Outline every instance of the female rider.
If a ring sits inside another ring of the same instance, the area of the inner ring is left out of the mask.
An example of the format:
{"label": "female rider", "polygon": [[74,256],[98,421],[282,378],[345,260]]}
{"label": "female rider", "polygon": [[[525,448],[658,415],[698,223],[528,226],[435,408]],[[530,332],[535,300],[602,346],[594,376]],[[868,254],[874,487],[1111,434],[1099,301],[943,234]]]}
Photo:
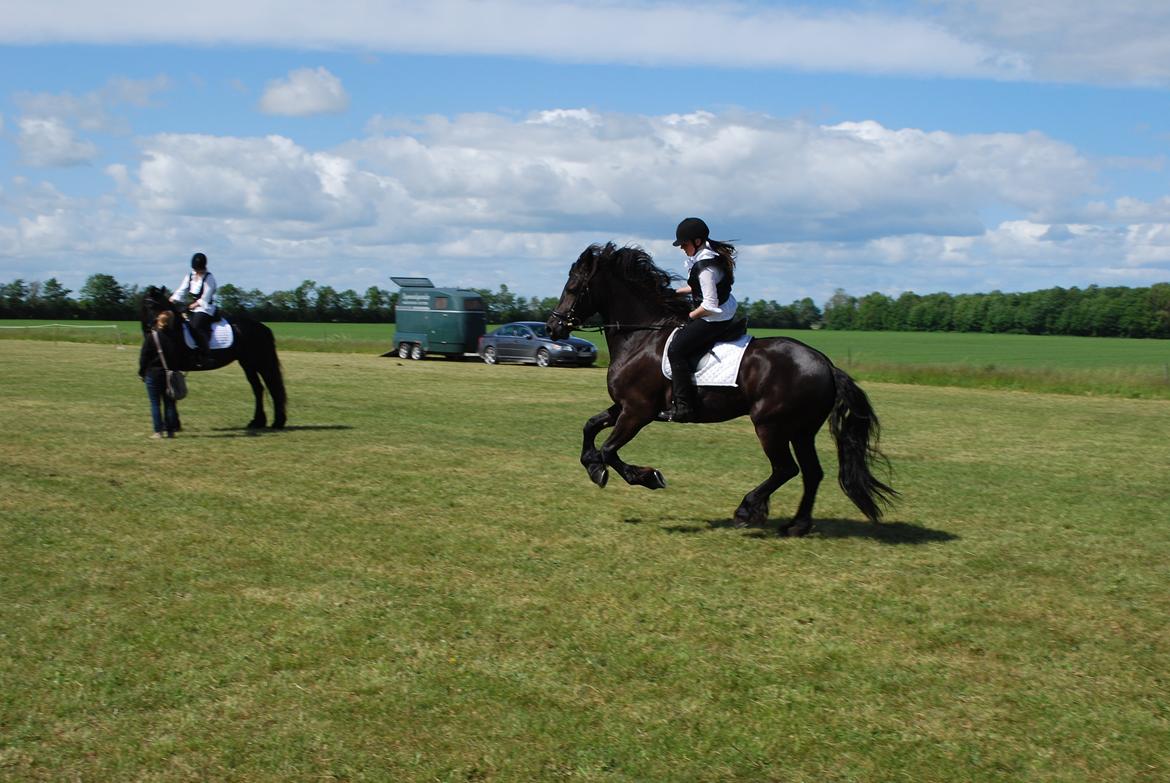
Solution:
{"label": "female rider", "polygon": [[210,367],[210,336],[211,326],[217,309],[214,300],[217,287],[215,279],[207,269],[207,258],[204,253],[196,252],[191,259],[191,271],[186,274],[179,286],[170,298],[171,302],[183,302],[188,294],[193,301],[186,307],[190,313],[189,323],[193,338],[198,346],[198,353],[194,364],[196,368]]}
{"label": "female rider", "polygon": [[708,225],[699,218],[689,217],[677,224],[675,245],[686,254],[687,284],[676,289],[679,294],[690,294],[693,308],[688,315],[689,320],[674,336],[668,351],[668,358],[672,373],[673,403],[669,415],[669,421],[694,422],[698,415],[698,397],[692,374],[696,363],[719,339],[735,316],[738,304],[731,292],[734,276],[736,250],[733,245],[710,239]]}

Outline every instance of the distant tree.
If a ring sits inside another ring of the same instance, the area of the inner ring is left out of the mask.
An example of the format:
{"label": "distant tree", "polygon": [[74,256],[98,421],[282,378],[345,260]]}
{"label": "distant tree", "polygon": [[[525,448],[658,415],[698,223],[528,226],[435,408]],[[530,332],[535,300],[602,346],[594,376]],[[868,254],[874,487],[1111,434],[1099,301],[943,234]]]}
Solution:
{"label": "distant tree", "polygon": [[316,313],[317,283],[312,280],[305,280],[291,292],[297,320],[308,321],[314,320]]}
{"label": "distant tree", "polygon": [[855,328],[855,320],[858,301],[855,297],[849,295],[839,287],[825,305],[823,318],[826,328],[834,330],[848,330]]}
{"label": "distant tree", "polygon": [[376,286],[372,286],[367,289],[363,298],[363,310],[370,321],[382,322],[393,321],[393,309],[390,303],[391,293]]}
{"label": "distant tree", "polygon": [[795,328],[802,329],[811,329],[820,326],[822,319],[822,313],[811,298],[806,297],[796,302],[792,306],[795,312],[796,320]]}
{"label": "distant tree", "polygon": [[336,300],[337,319],[346,322],[355,322],[372,320],[365,317],[362,306],[362,297],[352,289],[347,289],[337,294]]}
{"label": "distant tree", "polygon": [[246,300],[246,293],[234,284],[230,283],[224,283],[217,288],[216,294],[216,298],[218,305],[228,312],[239,312],[247,309]]}
{"label": "distant tree", "polygon": [[887,315],[893,304],[889,297],[879,292],[873,292],[862,297],[858,303],[858,309],[854,327],[863,330],[883,330],[887,321]]}
{"label": "distant tree", "polygon": [[72,303],[68,296],[71,291],[63,286],[55,277],[51,277],[40,286],[38,313],[41,317],[55,318],[66,318],[72,316]]}
{"label": "distant tree", "polygon": [[1159,283],[1150,287],[1147,294],[1148,330],[1148,337],[1170,338],[1170,283]]}
{"label": "distant tree", "polygon": [[28,305],[29,287],[21,278],[0,286],[0,315],[7,317],[20,317],[28,314]]}
{"label": "distant tree", "polygon": [[79,292],[81,306],[89,317],[98,318],[117,318],[132,317],[128,312],[126,291],[112,275],[100,273],[89,276]]}

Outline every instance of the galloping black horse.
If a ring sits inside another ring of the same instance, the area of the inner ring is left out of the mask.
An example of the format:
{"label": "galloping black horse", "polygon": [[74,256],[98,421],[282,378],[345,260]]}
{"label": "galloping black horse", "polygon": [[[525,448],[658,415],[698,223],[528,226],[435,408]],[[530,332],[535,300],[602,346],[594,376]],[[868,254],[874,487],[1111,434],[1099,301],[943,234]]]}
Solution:
{"label": "galloping black horse", "polygon": [[[247,428],[264,428],[267,422],[263,399],[266,385],[274,407],[272,427],[277,429],[285,427],[287,397],[273,334],[268,326],[246,316],[235,315],[227,319],[231,324],[234,335],[233,343],[229,348],[211,350],[211,366],[198,369],[217,369],[238,360],[252,388],[255,398],[254,418],[248,423]],[[180,312],[170,300],[166,288],[151,286],[144,290],[141,311],[143,333],[148,331],[159,313],[169,310],[177,314],[170,328],[173,345],[180,346],[181,366],[175,369],[190,371],[196,369],[193,365],[195,352],[187,348],[181,334]]]}
{"label": "galloping black horse", "polygon": [[[700,422],[718,422],[748,414],[773,471],[765,481],[746,494],[734,515],[737,526],[760,525],[767,521],[770,495],[788,480],[801,473],[804,489],[795,517],[780,530],[787,535],[803,535],[811,529],[815,495],[824,474],[816,452],[815,437],[827,418],[838,449],[840,486],[865,516],[875,523],[898,492],[872,475],[874,462],[887,463],[878,448],[879,422],[864,392],[823,354],[795,339],[778,337],[753,339],[745,351],[736,387],[700,387]],[[629,483],[655,489],[665,487],[665,480],[657,469],[623,463],[617,452],[668,406],[672,386],[660,370],[663,349],[672,328],[684,322],[691,305],[676,294],[669,274],[656,266],[643,249],[610,244],[589,246],[572,266],[559,303],[546,325],[553,339],[561,339],[595,313],[600,314],[611,358],[608,373],[608,390],[614,404],[585,423],[581,461],[594,484],[605,486],[611,466]],[[598,432],[612,426],[614,430],[599,450],[594,444]]]}

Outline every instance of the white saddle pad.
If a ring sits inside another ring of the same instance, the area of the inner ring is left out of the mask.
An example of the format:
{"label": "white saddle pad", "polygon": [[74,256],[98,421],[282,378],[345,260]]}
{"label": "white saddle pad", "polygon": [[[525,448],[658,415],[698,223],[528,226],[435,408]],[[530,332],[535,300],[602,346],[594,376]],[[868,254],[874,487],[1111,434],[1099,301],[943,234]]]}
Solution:
{"label": "white saddle pad", "polygon": [[[211,335],[209,348],[213,350],[228,348],[234,343],[234,333],[229,322],[223,318],[212,323]],[[194,340],[187,322],[183,322],[182,326],[184,338],[187,347],[194,350],[198,347]]]}
{"label": "white saddle pad", "polygon": [[[733,342],[717,342],[714,347],[701,358],[694,376],[695,383],[699,386],[737,386],[738,373],[745,349],[752,339],[750,335],[745,334]],[[668,338],[663,352],[662,363],[662,371],[666,378],[672,378],[668,357],[669,347],[678,329],[675,329]]]}

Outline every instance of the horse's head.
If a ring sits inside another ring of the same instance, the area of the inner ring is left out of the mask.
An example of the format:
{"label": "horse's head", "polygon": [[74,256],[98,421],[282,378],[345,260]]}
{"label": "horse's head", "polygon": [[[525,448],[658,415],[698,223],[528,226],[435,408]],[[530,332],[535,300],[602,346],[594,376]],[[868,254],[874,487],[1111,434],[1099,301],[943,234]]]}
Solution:
{"label": "horse's head", "polygon": [[174,311],[173,305],[170,301],[168,292],[165,287],[149,286],[143,290],[140,311],[141,324],[144,334],[151,329],[160,313],[168,311]]}
{"label": "horse's head", "polygon": [[598,310],[593,300],[593,285],[600,263],[600,255],[607,250],[612,251],[614,246],[610,242],[604,249],[596,244],[590,245],[579,257],[570,269],[569,276],[559,301],[546,323],[546,329],[554,340],[564,339]]}
{"label": "horse's head", "polygon": [[572,266],[558,305],[545,325],[554,339],[562,339],[596,312],[604,318],[637,324],[684,320],[690,306],[675,293],[670,274],[656,266],[648,253],[639,247],[633,246],[618,248],[611,242],[603,246],[595,244],[587,248]]}

